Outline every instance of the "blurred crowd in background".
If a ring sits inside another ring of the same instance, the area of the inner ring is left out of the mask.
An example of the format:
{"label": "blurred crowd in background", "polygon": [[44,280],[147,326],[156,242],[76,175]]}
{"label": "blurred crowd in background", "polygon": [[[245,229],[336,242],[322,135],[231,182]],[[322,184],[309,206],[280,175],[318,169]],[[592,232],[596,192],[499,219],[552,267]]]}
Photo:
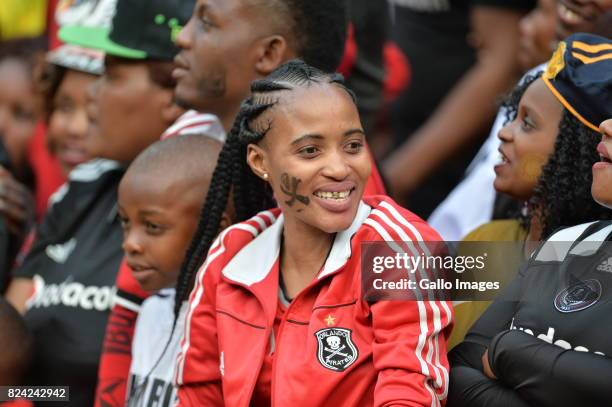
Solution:
{"label": "blurred crowd in background", "polygon": [[[53,293],[33,304],[32,293],[41,289],[35,256],[38,249],[58,264],[63,264],[72,251],[70,236],[97,235],[96,258],[87,252],[80,254],[79,264],[94,268],[103,262],[109,271],[103,281],[87,282],[59,273],[54,284],[77,282],[107,287],[123,301],[109,318],[111,307],[100,293],[100,308],[105,313],[87,335],[95,351],[76,345],[58,380],[50,378],[52,352],[71,352],[70,333],[61,338],[37,337],[30,346],[47,353],[37,356],[37,374],[25,373],[32,383],[76,382],[73,396],[84,405],[95,404],[101,406],[122,405],[130,362],[121,355],[129,354],[137,309],[149,294],[125,282],[121,228],[110,226],[116,214],[116,189],[122,174],[117,168],[128,164],[154,140],[196,128],[221,141],[230,129],[238,104],[210,109],[205,94],[185,98],[179,107],[172,105],[177,75],[172,73],[176,63],[198,65],[175,56],[179,49],[197,50],[197,42],[179,29],[185,26],[197,1],[177,1],[175,25],[161,13],[153,17],[179,45],[120,44],[130,31],[110,35],[121,47],[91,49],[84,30],[66,38],[77,39],[70,45],[61,40],[60,28],[93,23],[109,27],[113,15],[96,15],[96,7],[107,0],[0,0],[0,229],[0,289],[21,315],[47,302],[53,303]],[[608,209],[598,206],[590,196],[590,177],[570,181],[575,194],[545,187],[556,168],[542,169],[552,151],[546,151],[544,162],[530,156],[521,171],[532,174],[530,183],[515,185],[496,179],[494,167],[509,157],[500,157],[499,146],[511,137],[499,129],[515,118],[518,103],[526,89],[544,70],[560,41],[573,33],[584,32],[612,39],[612,1],[603,0],[349,0],[348,28],[339,70],[356,99],[367,142],[377,169],[378,192],[385,191],[399,204],[427,221],[446,240],[506,240],[541,241],[560,227],[611,217]],[[87,185],[71,206],[58,208],[74,216],[74,222],[61,225],[61,243],[40,238],[59,222],[48,211],[53,202],[65,202],[66,182],[90,180],[92,172],[101,183],[89,192]],[[456,344],[482,312],[481,308],[458,325]],[[118,162],[97,161],[98,168],[72,172],[76,167],[100,157]],[[41,328],[41,316],[32,315],[33,325],[47,333],[58,329],[52,324]],[[589,156],[572,153],[577,166],[595,156],[595,142]],[[91,125],[106,137],[105,141],[82,141],[91,136]],[[501,219],[513,221],[484,231],[477,227]],[[148,76],[157,86],[152,90],[141,88],[139,82]],[[148,104],[149,112],[132,108],[131,101],[120,100],[127,94],[135,104]],[[78,314],[53,317],[56,321],[88,318]],[[124,60],[147,61],[140,71]],[[138,134],[128,145],[120,139],[131,133]],[[7,344],[33,341],[16,336]],[[240,101],[247,93],[241,90],[231,97]],[[102,111],[107,115],[104,123],[96,121]],[[128,15],[126,27],[139,18]],[[127,330],[121,328],[122,319],[129,322]],[[209,95],[217,95],[211,81]],[[115,351],[127,343],[128,351]],[[575,189],[574,182],[586,185]]]}

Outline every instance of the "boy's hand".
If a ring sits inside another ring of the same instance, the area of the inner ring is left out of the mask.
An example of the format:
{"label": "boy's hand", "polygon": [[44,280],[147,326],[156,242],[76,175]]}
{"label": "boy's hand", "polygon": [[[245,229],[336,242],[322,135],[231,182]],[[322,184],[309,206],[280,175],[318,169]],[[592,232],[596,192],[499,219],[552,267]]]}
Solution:
{"label": "boy's hand", "polygon": [[15,180],[11,173],[4,168],[0,166],[0,216],[5,217],[10,232],[15,235],[21,237],[26,234],[34,220],[34,199],[30,191],[22,184]]}

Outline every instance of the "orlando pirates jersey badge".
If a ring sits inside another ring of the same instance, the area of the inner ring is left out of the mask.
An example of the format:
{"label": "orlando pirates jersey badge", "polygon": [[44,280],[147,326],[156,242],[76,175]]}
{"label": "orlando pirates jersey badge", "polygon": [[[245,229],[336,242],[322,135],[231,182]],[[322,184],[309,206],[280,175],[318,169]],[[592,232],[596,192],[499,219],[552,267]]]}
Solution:
{"label": "orlando pirates jersey badge", "polygon": [[601,296],[602,290],[601,284],[598,280],[592,279],[588,279],[590,280],[573,282],[570,286],[558,293],[554,300],[555,309],[563,313],[567,313],[581,311],[591,306],[597,302]]}
{"label": "orlando pirates jersey badge", "polygon": [[317,331],[315,334],[317,341],[317,357],[320,364],[324,367],[330,370],[340,372],[345,370],[357,360],[359,353],[352,339],[352,330],[341,328],[327,328]]}

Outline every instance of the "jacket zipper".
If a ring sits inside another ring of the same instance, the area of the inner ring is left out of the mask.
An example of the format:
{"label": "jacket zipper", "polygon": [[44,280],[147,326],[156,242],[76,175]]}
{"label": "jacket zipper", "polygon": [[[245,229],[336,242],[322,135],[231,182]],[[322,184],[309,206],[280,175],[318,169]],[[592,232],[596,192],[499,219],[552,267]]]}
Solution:
{"label": "jacket zipper", "polygon": [[[275,407],[276,381],[276,372],[277,356],[279,353],[282,341],[282,333],[288,317],[293,306],[298,303],[305,293],[309,291],[315,286],[321,283],[322,280],[315,276],[315,279],[294,298],[286,309],[281,321],[277,335],[277,339],[275,341],[275,354],[273,358],[271,381],[271,407]],[[344,265],[328,275],[324,279],[335,274],[344,267]],[[308,322],[310,323],[310,316]]]}

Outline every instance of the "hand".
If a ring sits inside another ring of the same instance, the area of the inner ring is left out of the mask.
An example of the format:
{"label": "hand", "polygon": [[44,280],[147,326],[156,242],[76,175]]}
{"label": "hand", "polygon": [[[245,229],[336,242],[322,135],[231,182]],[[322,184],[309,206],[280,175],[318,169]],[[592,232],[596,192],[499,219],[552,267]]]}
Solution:
{"label": "hand", "polygon": [[488,348],[484,353],[482,357],[483,373],[489,378],[495,380],[497,380],[497,378],[493,372],[489,363],[488,354]]}
{"label": "hand", "polygon": [[402,160],[395,156],[394,155],[381,163],[380,168],[383,173],[389,196],[391,196],[395,201],[404,206],[407,204],[406,199],[413,189],[411,186],[412,182],[409,171],[408,173],[403,169]]}
{"label": "hand", "polygon": [[15,180],[11,173],[4,168],[0,166],[0,216],[5,217],[10,232],[16,236],[21,237],[25,235],[34,221],[34,199],[30,191],[22,184]]}

